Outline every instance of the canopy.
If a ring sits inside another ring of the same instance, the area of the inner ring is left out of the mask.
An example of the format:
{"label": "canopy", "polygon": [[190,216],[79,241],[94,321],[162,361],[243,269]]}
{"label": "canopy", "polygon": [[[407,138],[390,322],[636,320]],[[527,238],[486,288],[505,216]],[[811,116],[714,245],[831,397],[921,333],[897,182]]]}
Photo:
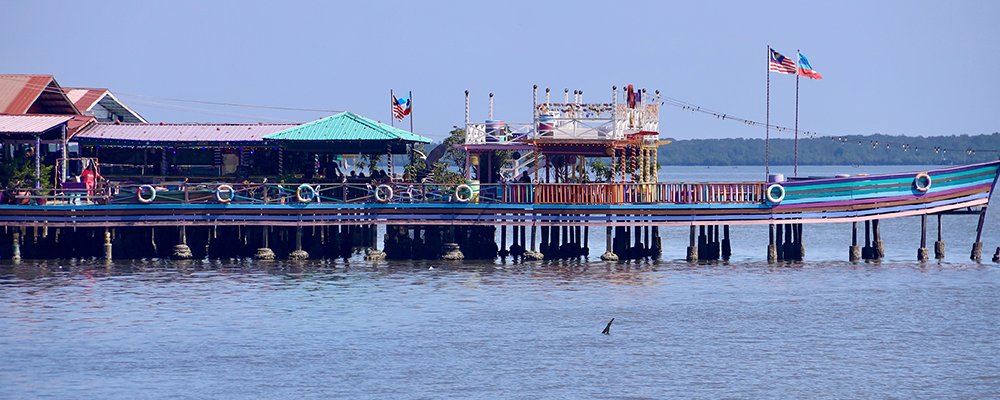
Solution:
{"label": "canopy", "polygon": [[429,138],[348,112],[338,114],[271,134],[264,137],[265,141],[293,149],[346,154],[351,153],[405,153],[407,144],[420,143],[426,144],[433,142]]}

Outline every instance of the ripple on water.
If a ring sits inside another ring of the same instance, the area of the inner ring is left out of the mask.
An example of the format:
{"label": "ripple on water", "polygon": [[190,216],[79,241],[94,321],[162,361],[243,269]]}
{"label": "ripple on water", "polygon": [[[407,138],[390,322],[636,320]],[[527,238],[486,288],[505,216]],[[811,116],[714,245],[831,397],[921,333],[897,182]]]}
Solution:
{"label": "ripple on water", "polygon": [[[751,397],[895,397],[994,398],[1000,386],[1000,297],[998,268],[987,264],[883,262],[878,264],[830,262],[779,264],[748,262],[692,264],[671,261],[610,264],[599,262],[488,263],[390,262],[371,264],[351,260],[300,264],[236,262],[173,264],[164,260],[105,264],[52,262],[0,265],[0,378],[7,394],[17,398],[56,397],[132,398],[139,391],[150,397],[486,397]],[[609,318],[615,318],[610,337],[599,333]]]}

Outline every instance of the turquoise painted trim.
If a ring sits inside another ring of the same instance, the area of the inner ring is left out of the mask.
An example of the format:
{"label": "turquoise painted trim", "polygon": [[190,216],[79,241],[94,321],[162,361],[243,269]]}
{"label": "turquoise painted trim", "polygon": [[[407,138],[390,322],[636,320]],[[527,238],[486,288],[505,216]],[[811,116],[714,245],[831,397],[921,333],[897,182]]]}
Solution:
{"label": "turquoise painted trim", "polygon": [[[910,185],[913,181],[913,178],[898,178],[894,179],[876,179],[861,181],[799,186],[797,185],[790,185],[786,186],[786,197],[796,192],[800,191],[846,187],[858,187],[877,184],[890,184],[894,183]],[[998,168],[992,167],[986,167],[977,169],[944,174],[931,174],[932,180],[943,179],[965,175],[975,175],[980,174],[994,176],[998,173]]]}
{"label": "turquoise painted trim", "polygon": [[[890,197],[911,195],[917,197],[911,188],[906,190],[873,192],[860,194],[849,192],[845,195],[801,198],[797,199],[786,200],[782,201],[781,205],[800,204],[846,200],[858,200],[875,199],[885,197]],[[991,183],[994,179],[978,180],[974,184],[968,185],[960,185],[952,187],[942,187],[934,186],[925,193],[930,194],[967,186],[973,186]]]}
{"label": "turquoise painted trim", "polygon": [[[888,196],[892,193],[912,193],[912,189],[910,185],[897,187],[895,191],[890,188],[884,188],[866,189],[862,187],[856,188],[852,190],[845,190],[833,192],[828,192],[821,195],[799,195],[797,196],[786,190],[786,195],[785,199],[782,203],[787,204],[791,201],[806,199],[815,200],[824,200],[834,199],[847,195],[874,195],[877,197]],[[938,191],[959,188],[966,186],[974,186],[981,183],[993,181],[994,176],[991,176],[977,180],[973,178],[954,180],[944,184],[933,184],[928,193],[933,193]]]}

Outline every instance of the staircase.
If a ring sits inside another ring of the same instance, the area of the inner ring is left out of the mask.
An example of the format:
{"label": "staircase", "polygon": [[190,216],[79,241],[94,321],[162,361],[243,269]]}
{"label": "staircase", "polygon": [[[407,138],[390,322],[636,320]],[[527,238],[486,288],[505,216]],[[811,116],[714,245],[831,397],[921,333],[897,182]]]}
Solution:
{"label": "staircase", "polygon": [[[499,171],[500,175],[505,181],[510,182],[514,181],[518,178],[517,171],[526,170],[531,176],[539,164],[536,159],[536,152],[526,152],[521,157],[508,160],[502,165]],[[539,156],[544,160],[544,155]]]}

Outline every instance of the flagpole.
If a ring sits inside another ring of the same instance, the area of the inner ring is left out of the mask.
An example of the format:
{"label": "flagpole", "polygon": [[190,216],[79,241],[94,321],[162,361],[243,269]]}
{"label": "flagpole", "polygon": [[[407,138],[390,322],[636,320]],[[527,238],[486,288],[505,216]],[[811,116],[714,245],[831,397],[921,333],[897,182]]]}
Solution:
{"label": "flagpole", "polygon": [[[798,150],[798,123],[799,101],[799,83],[800,75],[798,70],[800,65],[796,65],[796,78],[795,101],[795,114],[794,137],[794,167],[793,172],[794,176],[798,176],[797,170]],[[797,54],[799,63],[801,60],[801,55],[799,50],[797,48]]]}
{"label": "flagpole", "polygon": [[412,103],[413,103],[412,91],[409,91],[408,95],[410,112],[409,114],[410,120],[410,133],[414,132],[413,123]]}
{"label": "flagpole", "polygon": [[770,97],[769,93],[770,85],[770,64],[771,50],[768,44],[766,71],[767,76],[766,81],[766,107],[765,130],[765,182],[769,174],[769,101]]}
{"label": "flagpole", "polygon": [[394,105],[395,107],[394,101],[395,99],[393,89],[390,89],[390,96],[391,100],[390,105],[390,123],[394,128],[394,118],[395,120],[394,111]]}

